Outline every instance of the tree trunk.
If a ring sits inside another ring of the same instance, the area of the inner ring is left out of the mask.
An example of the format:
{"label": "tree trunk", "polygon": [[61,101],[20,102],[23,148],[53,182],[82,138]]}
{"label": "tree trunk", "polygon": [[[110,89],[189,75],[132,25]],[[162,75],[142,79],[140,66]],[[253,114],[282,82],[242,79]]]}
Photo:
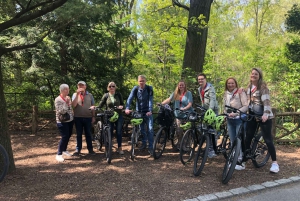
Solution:
{"label": "tree trunk", "polygon": [[2,62],[2,56],[0,53],[0,144],[2,144],[8,153],[9,157],[10,164],[9,168],[9,172],[15,170],[15,165],[14,160],[13,153],[12,149],[10,136],[8,132],[8,122],[7,111],[6,102],[4,94],[3,77],[3,70],[1,66]]}
{"label": "tree trunk", "polygon": [[212,2],[212,0],[190,0],[189,19],[187,35],[186,40],[185,52],[184,54],[183,69],[188,68],[189,68],[198,73],[203,71],[203,69],[205,54],[207,40],[208,30],[207,28],[203,28],[195,27],[197,26],[191,24],[190,19],[194,17],[197,18],[202,14],[205,18],[206,23],[208,23],[210,14],[210,10]]}

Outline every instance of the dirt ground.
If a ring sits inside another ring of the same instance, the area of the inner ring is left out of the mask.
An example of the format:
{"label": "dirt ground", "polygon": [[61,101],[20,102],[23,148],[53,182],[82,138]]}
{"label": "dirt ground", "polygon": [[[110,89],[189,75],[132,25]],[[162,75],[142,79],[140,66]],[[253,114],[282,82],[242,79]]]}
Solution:
{"label": "dirt ground", "polygon": [[[54,132],[40,133],[37,135],[32,135],[17,132],[11,135],[15,161],[17,169],[14,173],[9,174],[0,185],[0,200],[88,200],[132,200],[141,201],[145,200],[166,201],[182,200],[196,197],[200,195],[227,190],[234,188],[255,184],[259,184],[263,182],[295,176],[300,174],[300,148],[283,145],[276,145],[278,161],[280,165],[280,172],[277,174],[269,174],[270,160],[266,166],[259,169],[255,168],[249,160],[244,171],[235,171],[233,177],[227,185],[221,184],[221,175],[224,163],[224,157],[220,155],[213,159],[209,159],[200,177],[193,176],[192,171],[192,164],[183,166],[179,160],[179,153],[172,152],[170,147],[167,147],[161,159],[155,160],[145,151],[139,151],[135,161],[131,161],[129,154],[130,148],[127,143],[127,138],[123,137],[123,148],[126,155],[120,156],[116,151],[116,142],[114,145],[114,150],[112,162],[109,166],[104,158],[104,153],[97,151],[95,156],[87,155],[87,151],[85,141],[83,145],[82,155],[79,157],[65,157],[65,162],[59,164],[55,159],[59,138],[57,130],[52,131]],[[75,149],[75,134],[72,135],[68,150],[72,153]]]}

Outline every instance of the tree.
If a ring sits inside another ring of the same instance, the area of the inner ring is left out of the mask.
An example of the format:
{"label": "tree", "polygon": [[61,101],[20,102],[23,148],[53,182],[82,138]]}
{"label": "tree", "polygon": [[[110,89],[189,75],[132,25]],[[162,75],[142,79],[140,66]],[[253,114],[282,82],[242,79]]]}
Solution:
{"label": "tree", "polygon": [[33,26],[42,23],[41,17],[54,10],[64,5],[68,0],[54,0],[50,1],[46,0],[42,1],[38,0],[26,1],[16,1],[10,0],[2,3],[0,11],[1,12],[0,25],[0,35],[1,39],[0,46],[0,109],[0,144],[2,144],[8,152],[10,161],[9,171],[15,170],[15,166],[11,144],[10,136],[8,130],[8,124],[6,102],[4,94],[3,75],[3,69],[1,65],[2,61],[4,55],[8,54],[14,51],[22,50],[36,47],[51,31],[51,29],[38,35],[37,37],[29,38],[28,39],[30,42],[15,45],[10,43],[12,38],[11,34],[19,31],[14,29],[23,26]]}
{"label": "tree", "polygon": [[196,72],[202,72],[205,60],[206,45],[207,43],[208,29],[207,25],[209,21],[211,5],[213,1],[211,0],[190,0],[190,5],[189,7],[181,3],[177,0],[172,0],[174,5],[176,5],[189,11],[188,24],[185,49],[183,63],[183,68],[190,68]]}

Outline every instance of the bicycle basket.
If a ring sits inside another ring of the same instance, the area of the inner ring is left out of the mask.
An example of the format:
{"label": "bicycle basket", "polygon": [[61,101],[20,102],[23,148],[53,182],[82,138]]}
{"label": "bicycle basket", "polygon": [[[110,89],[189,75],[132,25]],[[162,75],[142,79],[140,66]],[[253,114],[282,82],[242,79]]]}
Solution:
{"label": "bicycle basket", "polygon": [[142,113],[137,112],[133,112],[132,115],[133,118],[137,119],[142,118]]}
{"label": "bicycle basket", "polygon": [[197,113],[193,112],[189,114],[188,119],[188,120],[192,122],[196,122],[198,119],[198,117]]}
{"label": "bicycle basket", "polygon": [[158,124],[163,126],[167,126],[168,127],[172,125],[173,121],[172,111],[168,109],[161,107],[156,118]]}

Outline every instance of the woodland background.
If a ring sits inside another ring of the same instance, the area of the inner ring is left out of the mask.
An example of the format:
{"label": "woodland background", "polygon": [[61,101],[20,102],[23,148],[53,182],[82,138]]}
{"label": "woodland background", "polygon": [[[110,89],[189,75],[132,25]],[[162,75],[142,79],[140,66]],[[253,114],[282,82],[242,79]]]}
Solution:
{"label": "woodland background", "polygon": [[[197,73],[204,71],[208,76],[208,80],[216,87],[219,104],[221,101],[225,80],[230,76],[234,76],[243,88],[248,84],[251,67],[260,67],[264,73],[264,78],[271,91],[272,105],[279,112],[300,112],[299,86],[300,64],[300,1],[278,0],[189,0],[113,0],[74,0],[70,1],[64,0],[41,1],[29,0],[7,1],[1,0],[0,9],[0,111],[0,143],[6,147],[12,159],[13,157],[10,141],[7,117],[7,111],[19,109],[31,109],[33,105],[37,105],[39,111],[54,109],[54,99],[59,93],[59,85],[63,83],[69,84],[71,94],[76,88],[76,84],[80,79],[88,83],[88,91],[92,93],[97,103],[106,91],[107,83],[114,80],[126,100],[132,87],[137,84],[137,75],[142,74],[146,75],[148,84],[154,86],[155,102],[160,102],[173,92],[178,81],[182,79],[187,81],[189,89],[194,93],[196,102]],[[290,129],[296,128],[300,121],[290,117],[284,120],[284,126]],[[287,138],[299,139],[299,129]]]}

